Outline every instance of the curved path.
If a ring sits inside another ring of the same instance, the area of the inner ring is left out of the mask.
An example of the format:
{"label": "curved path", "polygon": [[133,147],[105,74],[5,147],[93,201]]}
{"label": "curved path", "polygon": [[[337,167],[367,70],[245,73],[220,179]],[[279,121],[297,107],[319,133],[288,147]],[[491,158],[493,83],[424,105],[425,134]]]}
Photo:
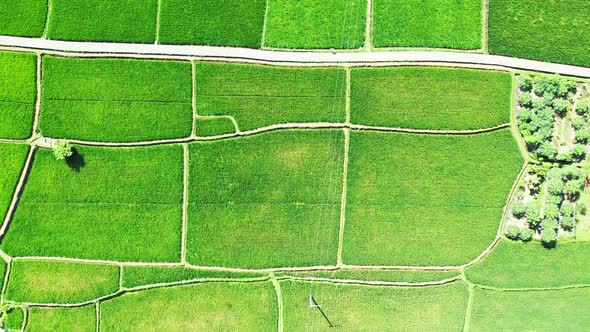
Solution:
{"label": "curved path", "polygon": [[391,63],[402,62],[449,63],[498,66],[526,70],[559,74],[586,78],[590,78],[590,68],[531,60],[486,54],[442,51],[376,51],[372,52],[352,51],[348,52],[310,51],[285,51],[254,49],[230,47],[175,45],[88,42],[63,41],[34,38],[6,36],[0,36],[0,46],[7,48],[24,48],[45,51],[120,54],[148,55],[174,57],[194,57],[228,59],[254,60],[271,62],[316,63],[348,63],[352,64],[375,63]]}

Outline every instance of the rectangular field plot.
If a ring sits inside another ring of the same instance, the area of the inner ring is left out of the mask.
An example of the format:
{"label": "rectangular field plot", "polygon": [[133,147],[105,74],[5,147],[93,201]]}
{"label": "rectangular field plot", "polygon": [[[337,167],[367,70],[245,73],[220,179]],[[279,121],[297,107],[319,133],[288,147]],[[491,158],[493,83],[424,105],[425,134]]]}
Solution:
{"label": "rectangular field plot", "polygon": [[343,122],[345,118],[346,90],[346,74],[344,69],[336,68],[295,68],[242,64],[202,62],[197,64],[196,73],[197,114],[202,115],[229,115],[235,118],[241,130],[249,130],[280,123],[327,122]]}
{"label": "rectangular field plot", "polygon": [[132,148],[110,148],[76,147],[76,152],[69,162],[56,161],[51,151],[44,149],[37,151],[30,175],[9,231],[1,247],[12,256],[49,256],[128,261],[178,261],[180,257],[180,242],[183,176],[183,157],[182,146],[172,146]]}
{"label": "rectangular field plot", "polygon": [[85,41],[102,41],[148,43],[154,42],[156,33],[157,0],[51,0],[51,11],[48,29],[48,37],[52,39]]}
{"label": "rectangular field plot", "polygon": [[590,288],[555,290],[508,292],[488,290],[475,288],[472,306],[472,314],[470,326],[472,331],[581,331],[588,330],[588,308],[590,304]]}
{"label": "rectangular field plot", "polygon": [[28,322],[26,330],[28,332],[66,331],[85,332],[92,332],[96,331],[96,314],[94,305],[88,305],[83,307],[65,308],[30,308]]}
{"label": "rectangular field plot", "polygon": [[420,129],[444,129],[453,130],[486,128],[509,122],[511,102],[511,75],[503,72],[439,67],[395,67],[391,68],[353,68],[351,74],[351,122],[357,124]]}
{"label": "rectangular field plot", "polygon": [[163,44],[182,44],[249,47],[254,48],[260,47],[262,38],[266,0],[242,0],[238,1],[230,0],[161,0],[159,42]]}
{"label": "rectangular field plot", "polygon": [[509,288],[526,288],[559,287],[577,285],[590,284],[590,267],[588,263],[588,257],[590,257],[590,242],[566,243],[559,243],[555,249],[547,250],[537,242],[528,243],[512,242],[503,239],[493,251],[480,262],[465,271],[467,278],[474,283],[492,287]]}
{"label": "rectangular field plot", "polygon": [[224,266],[254,268],[334,264],[336,259],[343,170],[343,133],[339,130],[327,131],[287,131],[267,133],[244,138],[194,144],[190,148],[189,199],[187,247],[187,261],[197,265]]}
{"label": "rectangular field plot", "polygon": [[40,125],[41,132],[48,137],[66,138],[101,141],[135,141],[155,139],[183,137],[190,135],[192,123],[192,85],[191,64],[186,62],[113,59],[61,58],[48,56],[43,58],[43,83],[42,106]]}
{"label": "rectangular field plot", "polygon": [[491,0],[489,12],[489,49],[490,53],[562,63],[590,66],[590,55],[588,51],[590,40],[590,2],[577,0],[542,1],[534,0]]}
{"label": "rectangular field plot", "polygon": [[0,220],[4,220],[5,215],[11,202],[14,191],[25,163],[26,156],[29,150],[29,146],[24,144],[18,144],[0,143]]}
{"label": "rectangular field plot", "polygon": [[277,331],[277,302],[274,288],[271,282],[252,282],[250,283],[208,283],[186,286],[153,289],[132,293],[101,303],[101,331],[259,331]]}
{"label": "rectangular field plot", "polygon": [[32,133],[32,126],[35,109],[36,87],[36,58],[35,54],[25,53],[16,53],[0,52],[0,138],[23,139],[30,137]]}
{"label": "rectangular field plot", "polygon": [[375,47],[421,47],[467,49],[480,49],[482,41],[482,8],[483,2],[479,0],[438,0],[434,1],[412,0],[373,0],[373,42]]}
{"label": "rectangular field plot", "polygon": [[364,43],[367,6],[366,0],[269,0],[265,40],[265,46],[280,48],[315,49],[326,49],[330,48],[343,49],[361,48]]}
{"label": "rectangular field plot", "polygon": [[10,276],[5,296],[7,300],[18,302],[49,303],[65,304],[70,303],[79,303],[92,300],[118,291],[119,266],[113,265],[102,265],[66,262],[32,261],[15,260],[12,264]]}
{"label": "rectangular field plot", "polygon": [[423,135],[393,133],[351,132],[348,178],[346,224],[344,236],[343,258],[345,263],[361,265],[413,265],[436,266],[460,265],[468,262],[480,254],[494,239],[509,192],[523,163],[522,157],[508,129],[491,133],[461,136]]}
{"label": "rectangular field plot", "polygon": [[321,307],[330,321],[339,330],[350,331],[460,331],[463,325],[468,296],[468,290],[462,282],[456,282],[442,286],[428,287],[385,287],[350,285],[338,285],[327,283],[315,283],[291,281],[282,281],[280,285],[282,293],[285,331],[302,331],[306,330],[327,331],[332,330],[318,309],[309,305],[310,292],[315,300]]}
{"label": "rectangular field plot", "polygon": [[48,4],[48,0],[2,0],[0,7],[0,35],[7,35],[33,37],[41,37],[45,26]]}

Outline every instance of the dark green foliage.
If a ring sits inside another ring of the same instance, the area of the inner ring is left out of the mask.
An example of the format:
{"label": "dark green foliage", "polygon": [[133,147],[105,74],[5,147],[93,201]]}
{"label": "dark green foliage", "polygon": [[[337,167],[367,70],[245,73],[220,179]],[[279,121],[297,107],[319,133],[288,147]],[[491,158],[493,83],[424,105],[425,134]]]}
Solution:
{"label": "dark green foliage", "polygon": [[526,92],[530,92],[532,90],[533,84],[533,80],[531,76],[527,74],[524,74],[519,76],[518,85],[519,89]]}
{"label": "dark green foliage", "polygon": [[242,0],[238,1],[230,0],[161,0],[159,42],[163,44],[182,44],[228,46],[236,46],[256,48],[261,45],[265,7],[265,0]]}
{"label": "dark green foliage", "polygon": [[520,106],[526,108],[532,108],[533,106],[533,102],[532,95],[529,93],[524,93],[522,94],[521,94],[518,101],[519,105]]}
{"label": "dark green foliage", "polygon": [[518,200],[512,204],[512,208],[511,208],[513,216],[514,216],[520,219],[524,217],[526,213],[526,206],[524,202],[520,200]]}
{"label": "dark green foliage", "polygon": [[3,327],[9,331],[20,331],[23,324],[24,318],[24,313],[22,307],[15,307],[10,304],[2,318],[3,323],[2,327]]}
{"label": "dark green foliage", "polygon": [[508,238],[512,240],[517,240],[519,237],[520,230],[518,226],[512,225],[511,225],[507,227],[506,233],[505,233]]}
{"label": "dark green foliage", "polygon": [[582,116],[586,116],[589,113],[590,109],[590,98],[585,98],[580,100],[579,100],[576,106],[576,113]]}
{"label": "dark green foliage", "polygon": [[52,39],[90,41],[134,42],[139,43],[151,43],[155,41],[157,0],[51,0],[51,12],[48,30],[48,37]]}
{"label": "dark green foliage", "polygon": [[45,136],[59,138],[122,142],[184,137],[191,134],[192,100],[191,65],[187,62],[145,60],[77,58],[62,58],[45,56],[43,60],[43,87],[40,129]]}
{"label": "dark green foliage", "polygon": [[0,35],[8,35],[32,37],[41,37],[43,33],[47,14],[48,0],[2,0],[0,3]]}
{"label": "dark green foliage", "polygon": [[587,45],[590,45],[590,2],[577,0],[560,0],[554,1],[522,0],[515,1],[505,0],[494,0],[490,2],[489,15],[489,49],[490,53],[555,62],[590,66],[590,56],[587,51]]}
{"label": "dark green foliage", "polygon": [[539,156],[541,160],[549,160],[554,159],[557,155],[557,150],[554,144],[550,142],[543,142],[536,151],[537,155]]}
{"label": "dark green foliage", "polygon": [[[32,125],[35,108],[36,90],[36,55],[27,53],[16,53],[0,52],[0,138],[19,139],[24,139],[30,137],[32,133]],[[0,4],[0,12],[2,12],[4,3]],[[0,18],[0,25],[3,23]]]}
{"label": "dark green foliage", "polygon": [[[427,67],[392,67],[388,68],[353,68],[351,74],[351,123],[368,125],[425,129],[450,129],[454,130],[487,128],[509,122],[512,80],[509,74],[501,72],[466,69]],[[454,97],[448,97],[451,90]]]}
{"label": "dark green foliage", "polygon": [[313,49],[326,49],[330,48],[343,49],[360,48],[364,45],[367,5],[366,0],[268,0],[268,9],[265,40],[265,46],[284,48]]}
{"label": "dark green foliage", "polygon": [[379,0],[373,2],[373,42],[376,47],[423,47],[469,49],[477,49],[481,47],[482,37],[481,20],[482,2],[478,0],[440,0],[434,1],[412,0]]}
{"label": "dark green foliage", "polygon": [[564,116],[568,113],[567,112],[571,111],[572,106],[570,102],[568,100],[562,99],[555,99],[553,104],[553,108],[555,112],[555,113],[561,117],[566,117]]}

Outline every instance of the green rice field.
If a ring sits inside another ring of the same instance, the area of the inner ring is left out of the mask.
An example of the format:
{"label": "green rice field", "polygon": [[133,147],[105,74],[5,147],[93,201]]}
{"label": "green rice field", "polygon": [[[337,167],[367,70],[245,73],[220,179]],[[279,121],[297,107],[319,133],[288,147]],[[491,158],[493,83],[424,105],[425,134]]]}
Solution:
{"label": "green rice field", "polygon": [[48,0],[3,0],[0,9],[0,34],[5,35],[9,35],[31,37],[41,37],[43,34],[47,15],[48,5]]}
{"label": "green rice field", "polygon": [[33,54],[21,53],[11,53],[5,52],[0,54],[0,138],[22,139],[30,137],[32,133],[33,118],[35,109],[36,87],[36,58]]}

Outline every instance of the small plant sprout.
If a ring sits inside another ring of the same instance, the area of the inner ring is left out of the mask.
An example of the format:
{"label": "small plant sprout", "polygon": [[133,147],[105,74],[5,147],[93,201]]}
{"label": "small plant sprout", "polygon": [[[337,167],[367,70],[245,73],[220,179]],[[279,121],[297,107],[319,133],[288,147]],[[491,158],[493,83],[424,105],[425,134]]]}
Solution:
{"label": "small plant sprout", "polygon": [[63,160],[73,155],[72,147],[71,143],[65,140],[59,140],[57,141],[56,141],[53,147],[53,152],[56,159],[57,160]]}

